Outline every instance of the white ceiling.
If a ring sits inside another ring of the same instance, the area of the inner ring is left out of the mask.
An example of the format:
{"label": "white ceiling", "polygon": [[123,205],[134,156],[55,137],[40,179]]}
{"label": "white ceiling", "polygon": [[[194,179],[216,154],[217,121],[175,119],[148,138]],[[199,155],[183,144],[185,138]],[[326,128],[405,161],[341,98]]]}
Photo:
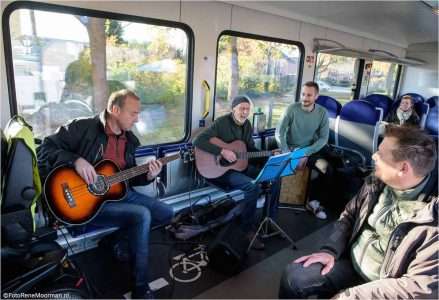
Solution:
{"label": "white ceiling", "polygon": [[433,14],[429,6],[438,7],[438,1],[394,1],[358,1],[226,1],[235,5],[254,9],[319,25],[330,28],[339,30],[390,43],[404,48],[411,44],[434,42],[438,42],[438,16]]}

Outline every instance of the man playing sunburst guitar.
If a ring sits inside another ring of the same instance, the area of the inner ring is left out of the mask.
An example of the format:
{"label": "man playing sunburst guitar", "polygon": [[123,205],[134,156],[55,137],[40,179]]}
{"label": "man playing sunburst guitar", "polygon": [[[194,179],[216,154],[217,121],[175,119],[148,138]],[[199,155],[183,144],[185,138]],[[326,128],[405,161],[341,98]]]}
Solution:
{"label": "man playing sunburst guitar", "polygon": [[[121,90],[111,94],[108,101],[107,109],[95,117],[74,120],[59,128],[56,133],[45,138],[38,151],[40,171],[44,177],[51,169],[64,164],[70,165],[89,186],[97,181],[98,175],[93,165],[104,159],[109,159],[116,163],[121,170],[128,169],[135,166],[135,150],[140,145],[139,141],[130,129],[138,121],[141,105],[139,97],[133,92],[128,90]],[[130,234],[130,246],[132,254],[133,272],[133,298],[153,298],[148,285],[148,253],[149,233],[151,224],[155,225],[168,223],[173,217],[172,207],[135,191],[130,187],[149,184],[160,172],[162,168],[160,161],[152,161],[147,166],[147,175],[141,174],[130,179],[125,198],[117,202],[106,202],[91,223],[98,226],[118,226],[123,229],[127,229]],[[76,187],[71,187],[73,197]]]}
{"label": "man playing sunburst guitar", "polygon": [[[195,138],[193,143],[195,147],[213,155],[221,158],[230,163],[236,162],[238,159],[236,152],[221,146],[220,143],[213,143],[211,138],[216,138],[222,141],[222,143],[229,143],[239,141],[243,142],[247,151],[259,151],[255,146],[252,136],[252,126],[248,118],[251,108],[251,100],[246,96],[236,96],[232,102],[232,112],[216,119],[212,125]],[[256,203],[260,193],[260,189],[258,185],[252,182],[253,178],[248,175],[253,175],[250,168],[242,171],[233,170],[233,169],[228,170],[222,175],[216,178],[212,178],[208,179],[214,184],[227,189],[239,189],[244,192],[243,209],[240,219],[241,227],[249,241],[253,238],[254,234],[255,217],[256,211]],[[263,249],[264,245],[258,238],[253,245],[253,249]],[[200,164],[196,155],[196,163]]]}

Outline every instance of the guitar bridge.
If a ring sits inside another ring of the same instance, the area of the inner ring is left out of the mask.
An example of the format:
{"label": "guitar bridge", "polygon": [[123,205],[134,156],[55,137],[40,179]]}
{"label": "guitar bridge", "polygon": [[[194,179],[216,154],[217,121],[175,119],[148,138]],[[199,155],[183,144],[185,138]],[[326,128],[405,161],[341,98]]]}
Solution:
{"label": "guitar bridge", "polygon": [[63,183],[62,185],[63,195],[64,193],[64,198],[67,202],[68,204],[71,208],[76,207],[76,204],[71,191],[67,183]]}

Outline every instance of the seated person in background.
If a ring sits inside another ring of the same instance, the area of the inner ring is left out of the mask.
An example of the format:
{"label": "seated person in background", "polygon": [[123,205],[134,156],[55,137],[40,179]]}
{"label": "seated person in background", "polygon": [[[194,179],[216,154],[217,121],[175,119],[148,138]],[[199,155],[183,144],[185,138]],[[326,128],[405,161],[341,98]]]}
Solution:
{"label": "seated person in background", "polygon": [[439,246],[437,169],[435,170],[437,156],[435,144],[432,139],[418,128],[390,125],[386,129],[385,136],[373,158],[375,165],[374,175],[369,176],[357,195],[348,203],[340,217],[333,225],[332,230],[320,251],[297,259],[286,267],[280,285],[279,298],[306,298],[310,296],[321,298],[329,298],[338,293],[334,298],[339,299],[401,299],[436,298],[438,294],[439,272],[438,268],[439,264],[438,252]]}
{"label": "seated person in background", "polygon": [[[199,148],[216,156],[220,155],[226,160],[233,163],[237,158],[234,152],[230,150],[222,148],[210,142],[210,139],[214,137],[221,139],[224,143],[229,143],[239,139],[245,143],[248,152],[255,151],[260,151],[255,146],[252,136],[252,126],[248,118],[251,108],[251,100],[246,96],[236,96],[232,102],[232,112],[216,119],[212,125],[196,137],[192,144]],[[214,184],[224,188],[239,189],[244,191],[244,207],[240,218],[240,222],[242,230],[247,233],[247,237],[250,242],[254,235],[255,218],[257,201],[260,193],[260,187],[252,182],[253,178],[249,176],[257,175],[251,164],[245,173],[233,170],[229,170],[220,177],[208,180]],[[264,249],[264,244],[257,238],[253,245],[253,249]]]}
{"label": "seated person in background", "polygon": [[[321,178],[322,185],[318,188],[321,192],[320,198],[324,198],[330,189],[328,181],[330,176],[330,167],[327,161],[323,159],[321,151],[328,141],[329,133],[329,122],[327,113],[325,108],[315,103],[319,94],[319,88],[317,83],[311,81],[304,84],[302,88],[302,97],[300,102],[290,104],[285,113],[276,131],[276,137],[280,144],[282,152],[288,152],[297,148],[310,147],[306,157],[302,158],[299,163],[298,169],[302,169],[307,165],[318,172]],[[308,207],[313,211],[318,218],[326,219],[326,213],[320,208],[320,204],[316,199],[308,202]],[[272,209],[269,215],[274,216],[279,202],[279,195],[273,196]]]}
{"label": "seated person in background", "polygon": [[419,126],[420,120],[419,116],[414,109],[414,105],[412,97],[408,95],[402,97],[399,107],[394,111],[390,113],[386,120],[388,123],[392,123],[400,125],[406,125]]}
{"label": "seated person in background", "polygon": [[[95,117],[90,118],[76,119],[59,128],[56,133],[45,138],[38,151],[40,172],[45,176],[53,168],[62,164],[71,165],[87,184],[91,184],[95,182],[97,175],[93,165],[103,159],[111,159],[122,169],[127,169],[135,166],[135,150],[140,145],[139,141],[129,129],[137,122],[140,111],[140,99],[132,92],[128,90],[121,90],[111,94],[108,101],[107,109]],[[148,265],[149,233],[151,224],[167,224],[173,217],[173,207],[132,190],[133,186],[150,184],[163,168],[159,161],[151,161],[149,165],[149,172],[131,179],[127,193],[123,200],[116,202],[106,202],[98,214],[90,223],[99,226],[117,226],[130,232],[130,239],[132,254],[133,298],[149,298],[153,297],[148,285]]]}

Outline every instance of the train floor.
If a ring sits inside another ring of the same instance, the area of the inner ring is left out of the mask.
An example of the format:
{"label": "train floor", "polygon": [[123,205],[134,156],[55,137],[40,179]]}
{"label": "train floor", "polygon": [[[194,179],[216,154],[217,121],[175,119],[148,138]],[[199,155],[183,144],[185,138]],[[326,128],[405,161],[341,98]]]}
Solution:
{"label": "train floor", "polygon": [[[325,231],[335,219],[335,213],[328,212],[328,219],[320,220],[308,212],[283,208],[279,209],[278,223],[295,242],[297,249],[293,250],[288,240],[279,236],[270,237],[263,240],[265,244],[265,250],[251,250],[238,272],[232,275],[221,272],[207,264],[205,249],[217,234],[219,229],[184,242],[175,239],[168,231],[163,228],[153,231],[150,237],[150,257],[149,261],[150,285],[156,298],[176,299],[189,298],[215,299],[220,298],[277,298],[277,291],[282,270],[287,263],[300,255],[308,253],[316,247],[325,235]],[[99,247],[73,256],[72,259],[85,275],[93,291],[92,298],[130,298],[130,265],[115,258],[112,250],[109,246],[100,245]]]}

